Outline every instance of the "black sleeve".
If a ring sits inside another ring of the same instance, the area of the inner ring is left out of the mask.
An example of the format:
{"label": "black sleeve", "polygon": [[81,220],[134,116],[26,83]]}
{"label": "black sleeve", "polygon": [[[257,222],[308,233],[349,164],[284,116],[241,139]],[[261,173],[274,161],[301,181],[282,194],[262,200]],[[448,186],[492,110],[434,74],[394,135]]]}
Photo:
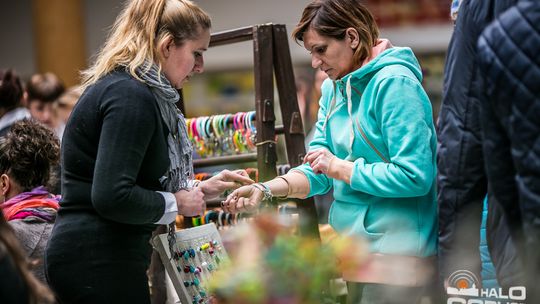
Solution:
{"label": "black sleeve", "polygon": [[478,42],[481,68],[489,85],[487,90],[489,97],[484,108],[483,123],[486,127],[485,132],[489,146],[485,146],[486,164],[490,184],[503,209],[519,254],[524,262],[524,271],[527,278],[527,300],[531,303],[540,303],[540,292],[537,286],[537,278],[540,267],[540,256],[538,249],[540,245],[540,119],[540,58],[538,54],[538,46],[540,42],[540,4],[536,1],[521,1],[496,19],[483,33]]}
{"label": "black sleeve", "polygon": [[143,87],[134,85],[132,81],[120,81],[111,86],[105,94],[99,110],[103,118],[93,179],[92,192],[92,202],[96,211],[105,218],[115,221],[128,224],[143,224],[154,223],[162,217],[165,209],[165,200],[159,193],[143,188],[136,184],[140,169],[150,142],[155,132],[158,121],[156,113],[157,109],[153,95]]}

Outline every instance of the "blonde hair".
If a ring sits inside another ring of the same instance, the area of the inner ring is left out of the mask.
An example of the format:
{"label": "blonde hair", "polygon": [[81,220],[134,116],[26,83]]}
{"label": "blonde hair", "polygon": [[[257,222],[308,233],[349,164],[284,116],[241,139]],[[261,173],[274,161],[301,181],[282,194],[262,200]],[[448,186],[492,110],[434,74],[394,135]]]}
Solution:
{"label": "blonde hair", "polygon": [[379,35],[378,27],[373,16],[366,7],[361,4],[359,0],[315,0],[306,6],[302,14],[300,21],[293,31],[292,35],[296,42],[303,41],[304,33],[310,29],[313,29],[320,35],[340,40],[345,39],[347,28],[354,28],[358,32],[361,44],[355,49],[354,56],[354,64],[360,64],[367,58],[371,57],[372,48],[376,45]]}
{"label": "blonde hair", "polygon": [[[172,37],[175,44],[180,45],[187,40],[194,39],[201,31],[211,28],[211,20],[207,13],[189,0],[131,0],[126,5],[115,21],[108,38],[92,66],[81,73],[83,89],[92,84],[119,66],[125,66],[128,72],[134,77],[142,81],[136,74],[136,69],[149,61],[159,64],[160,57],[157,49],[166,39]],[[151,66],[145,66],[147,70]]]}

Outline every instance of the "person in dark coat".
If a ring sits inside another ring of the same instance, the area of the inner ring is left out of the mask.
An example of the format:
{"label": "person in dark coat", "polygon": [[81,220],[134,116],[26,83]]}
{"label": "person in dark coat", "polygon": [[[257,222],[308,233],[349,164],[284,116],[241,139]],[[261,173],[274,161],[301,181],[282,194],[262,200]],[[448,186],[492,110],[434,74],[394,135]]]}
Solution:
{"label": "person in dark coat", "polygon": [[[438,122],[438,178],[439,232],[439,268],[441,281],[447,280],[452,273],[458,270],[467,270],[473,272],[480,279],[481,263],[479,248],[483,201],[489,189],[484,166],[482,148],[482,138],[480,120],[479,99],[483,91],[482,80],[479,76],[476,52],[476,43],[481,32],[492,20],[514,4],[517,0],[493,0],[473,1],[465,0],[460,3],[454,32],[450,42],[446,61],[443,94],[443,99]],[[513,285],[522,281],[520,263],[516,257],[516,249],[500,210],[494,199],[489,198],[487,236],[490,253],[496,269],[499,283],[504,287]]]}
{"label": "person in dark coat", "polygon": [[536,277],[540,272],[540,92],[540,2],[522,0],[497,18],[491,25],[484,30],[478,41],[478,59],[481,75],[485,80],[486,94],[481,100],[481,120],[484,140],[483,148],[488,180],[492,189],[491,194],[502,206],[513,235],[519,238],[523,237],[523,247],[518,253],[523,257],[527,279],[527,303],[540,303],[540,294]]}

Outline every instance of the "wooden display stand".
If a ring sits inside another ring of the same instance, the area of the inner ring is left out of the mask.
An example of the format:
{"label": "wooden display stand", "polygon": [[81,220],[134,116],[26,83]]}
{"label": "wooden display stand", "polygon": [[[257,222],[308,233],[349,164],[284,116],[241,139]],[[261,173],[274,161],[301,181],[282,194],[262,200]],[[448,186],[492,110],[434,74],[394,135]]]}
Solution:
{"label": "wooden display stand", "polygon": [[[228,257],[223,245],[220,235],[215,225],[212,223],[205,225],[182,230],[176,232],[176,241],[174,246],[177,248],[179,256],[174,258],[170,250],[168,236],[167,234],[162,234],[153,238],[152,243],[159,254],[162,262],[173,284],[175,290],[179,297],[181,303],[194,303],[194,296],[201,296],[201,302],[206,304],[205,296],[198,293],[204,290],[202,286],[212,277],[214,271],[219,270],[220,263],[228,259]],[[197,280],[197,284],[185,284],[195,279]],[[183,270],[186,267],[192,271]],[[198,272],[193,272],[196,266]],[[189,249],[193,253],[188,255]]]}
{"label": "wooden display stand", "polygon": [[[288,161],[291,168],[300,165],[306,152],[304,144],[304,133],[297,100],[295,80],[290,55],[287,33],[285,25],[279,24],[263,24],[212,34],[210,42],[210,47],[225,45],[249,40],[253,40],[254,62],[256,127],[257,131],[257,137],[256,141],[257,153],[199,159],[194,161],[194,166],[198,168],[208,166],[257,161],[260,181],[267,181],[277,176],[276,168],[277,154],[275,139],[276,134],[284,134]],[[299,230],[301,235],[319,238],[318,222],[315,204],[313,199],[309,198],[298,204],[297,208],[301,219]],[[274,101],[274,76],[275,76],[282,116],[283,126],[275,126]]]}

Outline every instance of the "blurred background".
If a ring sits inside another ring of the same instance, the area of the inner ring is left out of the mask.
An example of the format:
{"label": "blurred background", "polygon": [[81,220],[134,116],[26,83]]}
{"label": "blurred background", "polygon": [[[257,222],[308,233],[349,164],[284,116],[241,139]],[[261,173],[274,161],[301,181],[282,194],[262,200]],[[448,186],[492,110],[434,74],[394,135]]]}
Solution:
{"label": "blurred background", "polygon": [[[87,67],[105,40],[109,29],[122,6],[124,0],[0,0],[0,68],[11,67],[18,71],[24,81],[34,73],[52,72],[58,75],[68,87],[79,83],[78,71]],[[453,28],[449,14],[450,0],[364,0],[374,14],[381,29],[381,37],[388,38],[395,46],[409,46],[416,52],[424,72],[424,85],[433,103],[435,119],[439,107],[442,88],[442,77],[445,53]],[[254,110],[253,50],[251,41],[237,44],[212,48],[205,55],[205,73],[194,78],[184,89],[187,117]],[[299,19],[304,6],[310,1],[290,0],[194,0],[213,17],[212,33],[251,25],[271,22],[285,24],[289,33]],[[314,82],[314,73],[308,52],[290,39],[289,44],[297,78],[307,82]]]}

